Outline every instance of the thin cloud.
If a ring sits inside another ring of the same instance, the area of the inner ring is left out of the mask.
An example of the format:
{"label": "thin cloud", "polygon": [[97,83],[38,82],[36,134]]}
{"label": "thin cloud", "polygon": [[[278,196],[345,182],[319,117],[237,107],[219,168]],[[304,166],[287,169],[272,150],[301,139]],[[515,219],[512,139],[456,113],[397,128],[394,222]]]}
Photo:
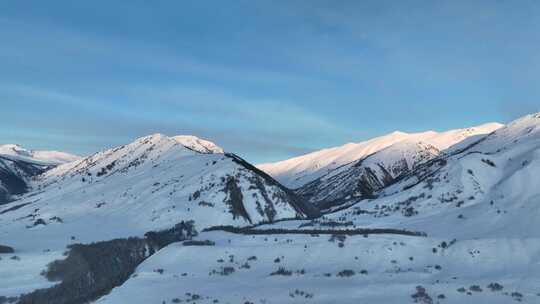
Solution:
{"label": "thin cloud", "polygon": [[[72,152],[86,154],[128,142],[138,137],[153,133],[163,133],[169,135],[185,134],[194,135],[214,141],[229,151],[237,153],[255,162],[273,160],[309,152],[318,147],[319,143],[346,137],[350,135],[349,131],[334,124],[324,117],[316,114],[289,101],[249,98],[233,95],[214,89],[179,87],[141,87],[119,90],[116,97],[107,97],[117,100],[130,100],[124,104],[115,103],[109,104],[105,99],[81,97],[59,91],[24,85],[0,85],[0,96],[15,98],[20,103],[4,108],[7,118],[3,121],[10,127],[3,129],[0,133],[5,140],[16,138],[23,143],[32,145],[36,138],[31,134],[44,133],[41,140],[50,143],[57,142],[55,149],[66,147]],[[21,116],[20,111],[21,107],[31,107],[36,110]]]}

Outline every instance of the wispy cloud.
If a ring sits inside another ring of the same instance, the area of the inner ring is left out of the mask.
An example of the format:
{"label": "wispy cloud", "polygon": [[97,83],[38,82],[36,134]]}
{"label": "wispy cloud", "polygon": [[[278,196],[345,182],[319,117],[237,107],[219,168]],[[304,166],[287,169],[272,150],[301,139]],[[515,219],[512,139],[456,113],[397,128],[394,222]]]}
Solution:
{"label": "wispy cloud", "polygon": [[[101,148],[124,143],[137,137],[156,132],[164,133],[169,135],[188,134],[200,136],[214,141],[230,151],[243,154],[256,161],[274,160],[311,151],[323,142],[349,136],[350,132],[345,128],[340,127],[322,116],[289,101],[252,98],[232,95],[212,88],[198,88],[177,86],[169,87],[133,87],[119,88],[117,94],[106,98],[126,101],[110,103],[105,99],[77,96],[59,91],[25,85],[4,84],[0,86],[0,97],[18,99],[17,104],[6,106],[4,110],[7,115],[5,122],[10,127],[0,132],[5,137],[16,131],[21,138],[34,139],[31,133],[43,133],[57,141],[62,138],[73,147],[77,141],[82,146],[74,152],[87,154]],[[21,111],[21,107],[34,108],[31,112]]]}

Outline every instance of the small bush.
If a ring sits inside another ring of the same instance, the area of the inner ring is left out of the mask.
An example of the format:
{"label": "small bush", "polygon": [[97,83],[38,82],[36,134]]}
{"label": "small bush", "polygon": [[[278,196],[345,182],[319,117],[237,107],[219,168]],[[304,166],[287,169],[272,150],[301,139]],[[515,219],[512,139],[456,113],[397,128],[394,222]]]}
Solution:
{"label": "small bush", "polygon": [[504,288],[501,284],[494,282],[495,283],[491,283],[487,285],[488,290],[489,289],[493,292],[502,290]]}
{"label": "small bush", "polygon": [[488,159],[482,159],[482,163],[483,162],[492,167],[496,167],[495,163],[492,161]]}
{"label": "small bush", "polygon": [[410,296],[414,299],[414,301],[415,303],[432,304],[433,302],[432,298],[426,293],[426,289],[425,288],[421,286],[417,286],[416,289],[416,293]]}
{"label": "small bush", "polygon": [[350,277],[355,275],[355,272],[354,271],[349,269],[346,269],[341,271],[336,275],[339,277]]}
{"label": "small bush", "polygon": [[277,271],[271,273],[270,275],[273,276],[278,275],[287,276],[291,276],[293,271],[287,270],[283,267],[279,267]]}
{"label": "small bush", "polygon": [[164,272],[164,269],[160,268],[159,269],[155,269],[154,272],[161,274],[165,273]]}
{"label": "small bush", "polygon": [[482,292],[482,288],[480,286],[476,285],[473,285],[469,287],[469,290],[475,292]]}
{"label": "small bush", "polygon": [[208,240],[201,241],[199,240],[187,240],[189,241],[185,241],[181,244],[184,246],[214,246],[215,244],[215,242]]}
{"label": "small bush", "polygon": [[520,300],[523,296],[521,293],[517,292],[512,292],[511,295],[512,298],[515,298]]}
{"label": "small bush", "polygon": [[252,267],[246,262],[239,267],[242,269],[249,269]]}
{"label": "small bush", "polygon": [[14,249],[12,247],[3,245],[0,245],[0,254],[13,253],[14,253]]}
{"label": "small bush", "polygon": [[231,274],[235,272],[235,268],[230,266],[225,266],[227,267],[223,267],[222,270],[221,274],[226,276]]}

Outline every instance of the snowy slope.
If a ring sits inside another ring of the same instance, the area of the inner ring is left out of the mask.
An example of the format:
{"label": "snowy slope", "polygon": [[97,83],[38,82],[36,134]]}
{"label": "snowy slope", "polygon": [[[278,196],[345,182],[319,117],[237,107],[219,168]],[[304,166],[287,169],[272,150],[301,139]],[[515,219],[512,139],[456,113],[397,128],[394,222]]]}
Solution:
{"label": "snowy slope", "polygon": [[338,147],[326,149],[290,159],[274,163],[260,164],[258,167],[268,173],[282,183],[290,188],[295,189],[300,187],[328,173],[334,169],[382,150],[394,144],[404,141],[422,142],[431,145],[440,150],[443,150],[469,137],[483,134],[487,134],[503,126],[497,123],[489,123],[480,126],[469,128],[446,131],[441,133],[430,131],[419,133],[414,133],[394,132],[390,134],[359,143],[351,143]]}
{"label": "snowy slope", "polygon": [[[179,243],[171,245],[141,264],[129,280],[96,302],[101,304],[188,303],[266,303],[270,304],[293,303],[376,303],[387,304],[402,303],[503,304],[523,302],[540,303],[538,282],[540,270],[538,255],[540,251],[540,242],[536,239],[503,239],[459,240],[443,250],[440,246],[443,242],[450,243],[452,239],[444,238],[420,238],[397,236],[348,236],[333,241],[330,235],[293,235],[243,236],[220,233],[207,233],[199,237],[214,241],[216,246],[184,246]],[[425,296],[416,292],[418,286],[425,289]]]}

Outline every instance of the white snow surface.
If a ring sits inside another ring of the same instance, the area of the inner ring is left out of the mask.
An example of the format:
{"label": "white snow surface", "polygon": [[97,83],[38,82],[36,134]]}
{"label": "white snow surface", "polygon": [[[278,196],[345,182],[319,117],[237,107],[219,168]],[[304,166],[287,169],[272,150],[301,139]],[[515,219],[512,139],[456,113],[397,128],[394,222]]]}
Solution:
{"label": "white snow surface", "polygon": [[405,141],[415,143],[420,143],[430,145],[441,151],[446,149],[472,136],[488,134],[501,127],[502,125],[498,123],[488,123],[479,126],[442,132],[429,131],[418,133],[407,133],[398,131],[379,137],[358,143],[349,143],[342,146],[326,149],[310,153],[305,155],[274,163],[259,164],[258,167],[272,176],[286,186],[295,189],[300,187],[324,175],[337,168],[378,152],[391,146]]}

